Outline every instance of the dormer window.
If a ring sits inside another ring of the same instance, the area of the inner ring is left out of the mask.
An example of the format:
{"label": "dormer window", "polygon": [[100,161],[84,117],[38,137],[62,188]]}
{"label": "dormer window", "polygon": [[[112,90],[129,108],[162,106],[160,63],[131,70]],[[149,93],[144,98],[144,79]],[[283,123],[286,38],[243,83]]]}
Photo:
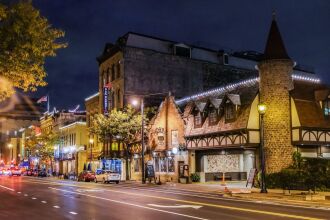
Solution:
{"label": "dormer window", "polygon": [[323,112],[325,117],[330,118],[330,100],[328,99],[324,101],[323,102]]}
{"label": "dormer window", "polygon": [[209,119],[209,125],[215,125],[217,124],[219,120],[219,116],[218,111],[214,106],[210,106],[209,109],[208,117]]}
{"label": "dormer window", "polygon": [[184,57],[191,58],[191,48],[183,44],[178,44],[174,46],[174,53],[175,55]]}
{"label": "dormer window", "polygon": [[229,122],[235,119],[236,117],[236,111],[237,109],[235,105],[229,101],[228,100],[225,104],[225,120]]}
{"label": "dormer window", "polygon": [[197,112],[194,116],[194,126],[195,128],[199,128],[202,127],[203,119],[202,121],[202,116],[201,112]]}

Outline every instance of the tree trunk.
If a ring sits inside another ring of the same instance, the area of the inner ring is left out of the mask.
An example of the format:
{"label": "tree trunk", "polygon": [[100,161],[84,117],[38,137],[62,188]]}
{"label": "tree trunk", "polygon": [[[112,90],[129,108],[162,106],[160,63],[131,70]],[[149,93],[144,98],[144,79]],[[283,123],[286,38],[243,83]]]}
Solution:
{"label": "tree trunk", "polygon": [[128,144],[125,144],[126,148],[125,152],[126,156],[125,154],[126,164],[126,180],[129,180],[129,163],[128,165],[129,159],[128,161],[129,157],[128,159],[129,155]]}

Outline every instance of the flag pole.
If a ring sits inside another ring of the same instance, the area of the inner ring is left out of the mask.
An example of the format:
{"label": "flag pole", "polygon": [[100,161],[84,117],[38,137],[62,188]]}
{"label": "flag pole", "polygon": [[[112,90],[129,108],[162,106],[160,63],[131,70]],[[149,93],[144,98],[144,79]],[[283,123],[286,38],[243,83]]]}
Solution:
{"label": "flag pole", "polygon": [[49,114],[50,106],[50,102],[49,93],[47,96],[47,111]]}

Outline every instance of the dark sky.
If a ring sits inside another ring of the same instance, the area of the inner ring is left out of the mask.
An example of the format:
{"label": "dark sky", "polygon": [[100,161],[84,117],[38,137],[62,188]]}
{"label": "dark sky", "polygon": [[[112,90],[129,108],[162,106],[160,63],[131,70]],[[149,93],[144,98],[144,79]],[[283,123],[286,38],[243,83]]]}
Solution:
{"label": "dark sky", "polygon": [[65,39],[69,44],[68,48],[59,51],[57,57],[47,59],[46,66],[49,85],[45,88],[39,90],[38,95],[49,93],[51,97],[51,105],[60,108],[69,108],[79,104],[83,104],[85,98],[97,91],[98,79],[98,66],[95,58],[100,54],[106,42],[113,42],[120,36],[131,31],[215,49],[236,50],[248,50],[263,51],[271,20],[272,10],[276,10],[278,24],[289,54],[298,63],[313,67],[318,75],[325,82],[330,84],[330,64],[329,60],[330,48],[330,1],[326,0],[262,0],[216,0],[212,1],[203,0],[93,0],[34,0],[34,4],[54,27],[63,29],[66,33]]}

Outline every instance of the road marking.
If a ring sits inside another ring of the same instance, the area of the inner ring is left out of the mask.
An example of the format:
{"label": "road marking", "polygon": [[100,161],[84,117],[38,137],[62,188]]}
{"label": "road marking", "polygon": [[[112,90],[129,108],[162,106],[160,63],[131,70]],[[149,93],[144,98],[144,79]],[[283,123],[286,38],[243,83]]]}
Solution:
{"label": "road marking", "polygon": [[177,204],[173,206],[162,205],[152,204],[147,204],[150,206],[161,208],[188,208],[199,209],[203,206],[189,205],[181,205]]}
{"label": "road marking", "polygon": [[45,201],[41,201],[41,203],[48,203]]}
{"label": "road marking", "polygon": [[18,192],[16,193],[21,194],[21,192]]}
{"label": "road marking", "polygon": [[252,209],[235,207],[231,206],[223,205],[219,205],[210,203],[200,202],[191,201],[165,197],[142,194],[127,192],[123,192],[115,190],[105,190],[107,191],[125,194],[130,195],[146,197],[160,199],[165,200],[191,204],[218,208],[227,209],[231,210],[247,212],[254,213],[269,215],[283,217],[298,219],[311,220],[321,220],[320,218],[308,217],[296,215],[282,213],[278,213],[269,211],[265,211]]}
{"label": "road marking", "polygon": [[27,197],[28,195],[29,194],[25,194],[23,195]]}
{"label": "road marking", "polygon": [[53,206],[53,207],[58,209],[59,208],[61,207],[57,206]]}
{"label": "road marking", "polygon": [[198,217],[190,215],[183,214],[169,211],[158,209],[145,206],[135,204],[121,201],[105,198],[82,193],[69,191],[67,190],[59,189],[51,187],[50,187],[51,189],[66,192],[70,192],[72,193],[81,195],[93,198],[95,198],[108,201],[117,203],[127,205],[136,207],[146,209],[152,210],[165,213],[181,216],[194,219],[205,220],[209,220],[207,219]]}
{"label": "road marking", "polygon": [[70,214],[77,215],[79,213],[73,212],[69,212]]}
{"label": "road marking", "polygon": [[14,189],[1,185],[0,186],[1,187],[8,190],[12,191],[16,191]]}
{"label": "road marking", "polygon": [[32,197],[32,200],[36,200],[38,198]]}

